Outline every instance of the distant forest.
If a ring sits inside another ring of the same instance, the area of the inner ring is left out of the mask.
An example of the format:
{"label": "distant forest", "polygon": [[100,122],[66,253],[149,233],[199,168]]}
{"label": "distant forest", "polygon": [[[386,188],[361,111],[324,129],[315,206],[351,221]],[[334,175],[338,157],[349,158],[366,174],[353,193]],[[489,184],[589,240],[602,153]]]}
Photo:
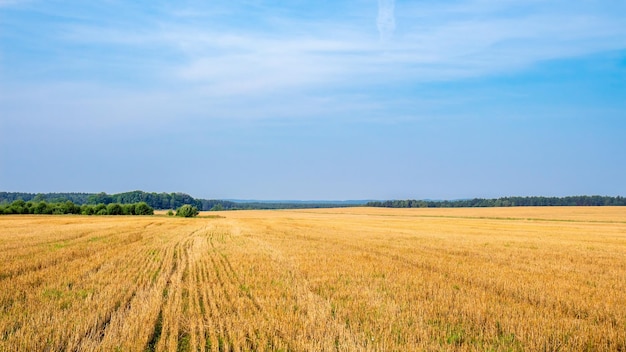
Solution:
{"label": "distant forest", "polygon": [[84,204],[79,206],[69,200],[62,202],[48,202],[44,200],[40,201],[33,200],[25,201],[21,199],[17,199],[10,203],[0,203],[0,215],[29,214],[35,214],[42,215],[47,214],[51,215],[70,214],[95,215],[154,215],[154,209],[143,202],[128,204],[110,203],[106,205],[101,203],[96,205],[90,205]]}
{"label": "distant forest", "polygon": [[239,202],[224,200],[217,200],[197,199],[185,193],[151,193],[140,191],[133,191],[115,194],[97,193],[36,193],[0,192],[0,205],[7,205],[17,200],[38,202],[59,203],[70,201],[76,205],[121,204],[133,204],[144,202],[152,208],[161,210],[176,209],[186,204],[192,205],[203,211],[262,209],[292,209],[315,208],[332,208],[358,206],[399,208],[444,208],[467,207],[501,207],[524,206],[626,206],[626,197],[595,196],[543,197],[539,196],[527,197],[506,197],[494,199],[485,199],[479,198],[463,200],[396,200],[361,202],[356,201],[342,202],[292,202],[288,201],[270,202],[261,202],[257,201]]}
{"label": "distant forest", "polygon": [[132,191],[117,194],[95,193],[38,193],[0,192],[0,205],[6,205],[18,200],[38,202],[59,203],[70,201],[77,205],[93,205],[102,204],[106,205],[115,203],[122,204],[132,204],[144,202],[153,208],[162,210],[177,209],[183,205],[188,204],[204,211],[258,209],[286,209],[309,208],[325,208],[355,206],[355,203],[343,202],[331,202],[327,203],[305,202],[236,202],[224,200],[217,200],[197,199],[185,193],[151,193],[140,191]]}
{"label": "distant forest", "polygon": [[594,195],[594,196],[543,197],[542,196],[522,197],[505,197],[494,199],[487,199],[477,198],[465,200],[442,201],[422,200],[403,200],[371,201],[366,203],[365,206],[374,207],[403,208],[449,208],[472,207],[503,207],[526,206],[626,206],[626,198],[619,196],[615,197]]}
{"label": "distant forest", "polygon": [[180,193],[149,193],[141,191],[134,191],[116,194],[95,193],[38,193],[0,192],[0,204],[5,203],[10,203],[16,200],[30,201],[37,202],[44,201],[50,203],[57,203],[70,201],[77,205],[93,205],[102,204],[106,205],[115,203],[122,204],[131,204],[144,202],[154,209],[176,209],[185,204],[189,204],[201,209],[203,203],[186,194]]}

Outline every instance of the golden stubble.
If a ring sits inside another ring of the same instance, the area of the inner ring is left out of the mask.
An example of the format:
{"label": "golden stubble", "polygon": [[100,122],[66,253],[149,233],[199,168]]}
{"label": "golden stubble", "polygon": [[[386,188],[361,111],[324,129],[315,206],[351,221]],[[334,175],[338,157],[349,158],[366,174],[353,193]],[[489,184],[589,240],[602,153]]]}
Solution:
{"label": "golden stubble", "polygon": [[360,208],[281,211],[253,211],[219,212],[220,217],[186,219],[170,217],[1,216],[0,224],[0,350],[165,351],[180,350],[282,350],[311,351],[334,350],[625,350],[626,340],[626,207],[553,208],[427,209],[394,209]]}

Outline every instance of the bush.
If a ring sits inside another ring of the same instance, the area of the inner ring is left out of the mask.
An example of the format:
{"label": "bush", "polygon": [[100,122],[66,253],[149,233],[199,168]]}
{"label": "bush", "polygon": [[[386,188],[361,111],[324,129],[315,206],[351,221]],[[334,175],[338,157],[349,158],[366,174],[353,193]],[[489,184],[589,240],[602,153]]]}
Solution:
{"label": "bush", "polygon": [[97,204],[94,209],[94,213],[98,215],[107,215],[107,212],[106,205],[102,203],[98,204]]}
{"label": "bush", "polygon": [[68,200],[64,203],[62,203],[61,207],[61,211],[65,214],[80,214],[81,212],[80,206],[75,205],[74,203]]}
{"label": "bush", "polygon": [[121,215],[123,214],[123,210],[122,206],[118,203],[112,203],[108,205],[107,206],[106,208],[108,215]]}
{"label": "bush", "polygon": [[135,205],[134,210],[134,214],[137,215],[153,215],[155,210],[151,207],[145,202],[140,202]]}
{"label": "bush", "polygon": [[198,215],[199,213],[197,207],[187,204],[186,204],[177,209],[176,214],[176,216],[185,217],[194,217]]}
{"label": "bush", "polygon": [[173,216],[174,214],[173,209],[172,211],[171,209],[167,211],[167,216]]}
{"label": "bush", "polygon": [[136,215],[135,210],[135,204],[122,204],[122,215]]}
{"label": "bush", "polygon": [[34,214],[50,214],[51,212],[51,210],[48,205],[49,204],[44,201],[40,201],[42,202],[37,203],[34,208]]}
{"label": "bush", "polygon": [[95,209],[93,206],[89,205],[84,205],[82,206],[81,207],[81,214],[86,215],[94,215],[95,213]]}

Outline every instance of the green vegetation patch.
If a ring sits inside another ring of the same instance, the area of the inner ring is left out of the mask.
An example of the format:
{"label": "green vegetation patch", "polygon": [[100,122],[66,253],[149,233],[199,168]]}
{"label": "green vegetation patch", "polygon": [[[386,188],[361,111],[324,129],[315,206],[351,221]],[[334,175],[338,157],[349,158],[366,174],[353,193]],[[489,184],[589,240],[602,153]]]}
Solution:
{"label": "green vegetation patch", "polygon": [[30,201],[26,202],[22,200],[16,200],[9,204],[0,205],[0,215],[18,215],[22,214],[45,215],[63,215],[67,214],[82,215],[154,215],[154,209],[144,202],[129,204],[125,204],[113,203],[106,205],[102,203],[94,205],[85,205],[79,206],[70,201],[51,203],[44,201]]}

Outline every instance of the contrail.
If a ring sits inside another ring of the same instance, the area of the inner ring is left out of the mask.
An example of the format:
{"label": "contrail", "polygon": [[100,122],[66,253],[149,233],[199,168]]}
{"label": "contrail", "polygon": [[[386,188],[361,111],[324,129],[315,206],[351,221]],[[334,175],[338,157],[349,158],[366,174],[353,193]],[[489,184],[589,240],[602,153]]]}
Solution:
{"label": "contrail", "polygon": [[378,12],[377,25],[381,41],[386,41],[391,38],[395,29],[395,17],[394,13],[395,5],[395,0],[378,0],[378,4],[379,8]]}

